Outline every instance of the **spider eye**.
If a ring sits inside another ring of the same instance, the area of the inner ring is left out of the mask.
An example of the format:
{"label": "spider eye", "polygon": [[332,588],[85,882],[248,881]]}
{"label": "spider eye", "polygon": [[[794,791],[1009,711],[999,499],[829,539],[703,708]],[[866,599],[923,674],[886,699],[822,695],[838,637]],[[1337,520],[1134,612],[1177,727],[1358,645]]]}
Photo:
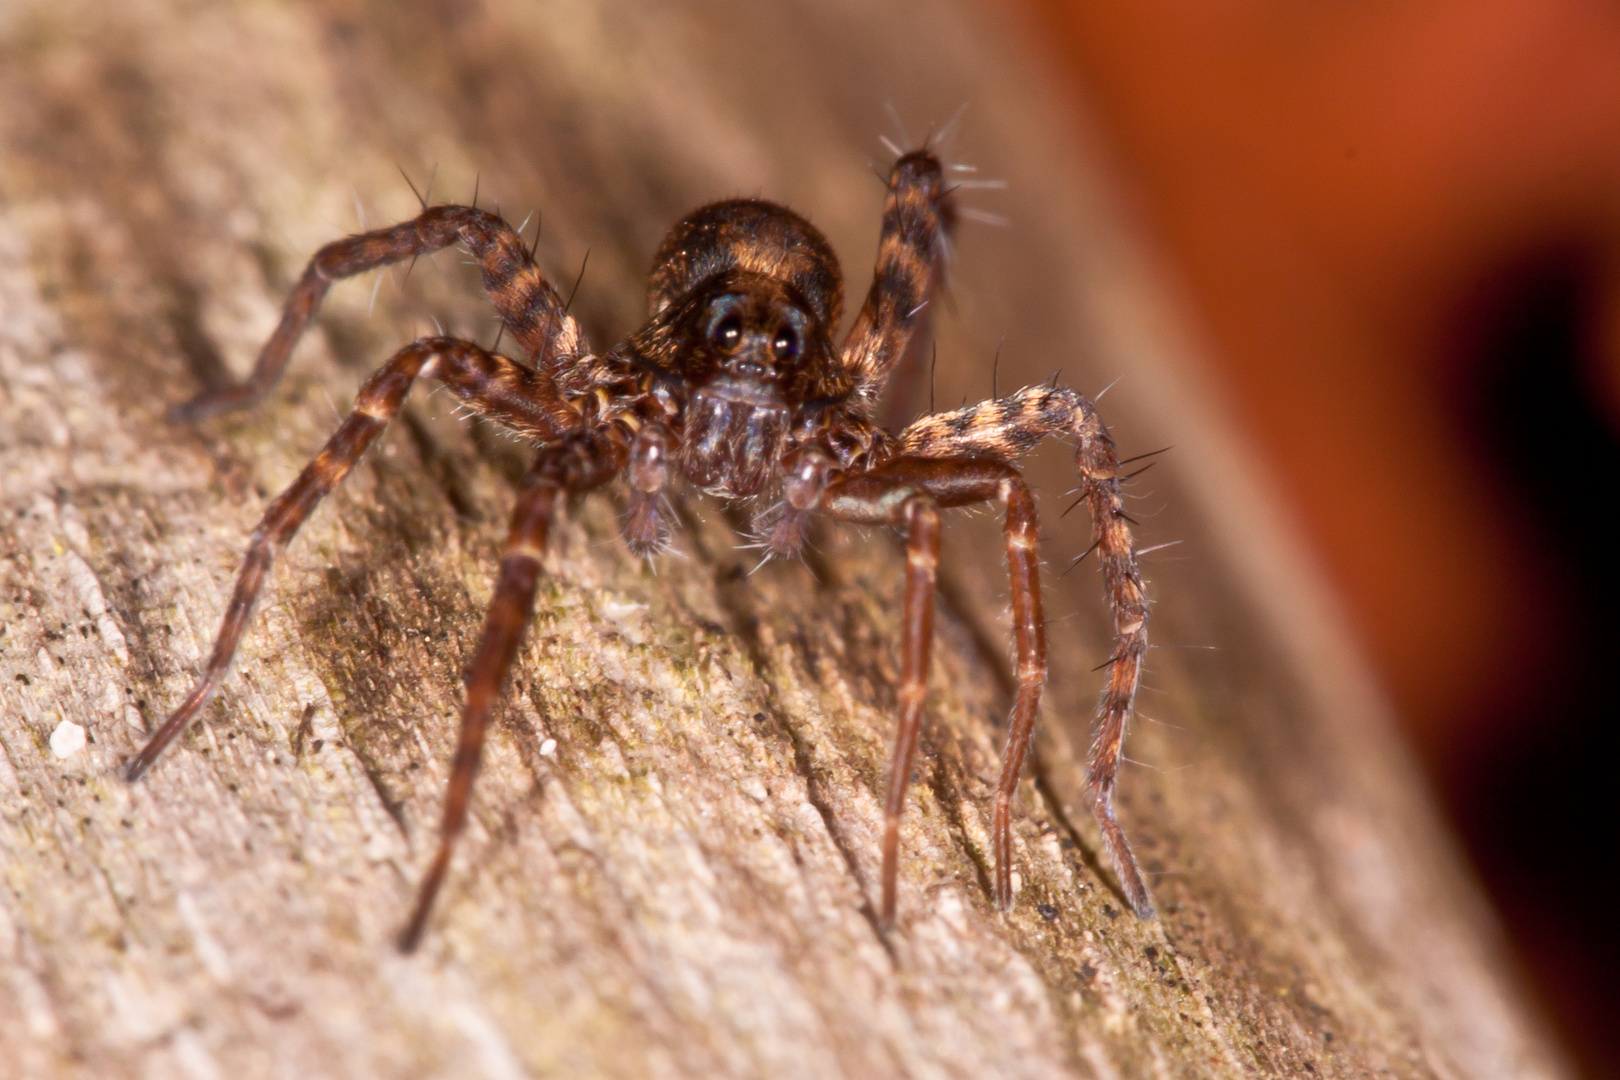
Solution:
{"label": "spider eye", "polygon": [[716,324],[712,332],[712,342],[722,350],[727,352],[735,350],[741,342],[742,336],[742,320],[736,315],[729,315]]}
{"label": "spider eye", "polygon": [[800,348],[800,340],[796,331],[789,326],[784,326],[777,331],[772,343],[773,354],[779,362],[789,362],[798,355]]}

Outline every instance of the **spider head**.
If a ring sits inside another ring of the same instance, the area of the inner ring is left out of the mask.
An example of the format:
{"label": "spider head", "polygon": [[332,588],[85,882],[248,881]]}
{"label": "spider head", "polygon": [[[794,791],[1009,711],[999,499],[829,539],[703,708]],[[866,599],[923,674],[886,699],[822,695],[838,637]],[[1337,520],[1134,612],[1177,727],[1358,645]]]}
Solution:
{"label": "spider head", "polygon": [[706,489],[733,497],[759,494],[777,478],[793,424],[802,414],[848,396],[852,386],[830,342],[841,314],[841,279],[835,257],[823,236],[798,214],[762,200],[731,200],[700,208],[677,225],[657,252],[650,283],[651,320],[628,344],[632,353],[685,388],[679,461],[689,480]]}
{"label": "spider head", "polygon": [[813,382],[829,350],[818,320],[803,301],[774,280],[730,271],[702,288],[683,336],[688,343],[682,366],[690,385],[739,400],[786,406],[797,405],[816,391]]}
{"label": "spider head", "polygon": [[688,478],[699,486],[726,496],[758,495],[775,479],[796,416],[806,407],[847,394],[849,387],[814,308],[789,282],[733,268],[714,275],[655,317],[642,341],[654,348],[638,352],[686,386],[679,459]]}
{"label": "spider head", "polygon": [[716,274],[664,309],[631,342],[631,348],[647,361],[682,382],[690,392],[707,391],[736,400],[776,405],[793,410],[818,407],[848,395],[851,385],[815,305],[786,280],[732,268]]}

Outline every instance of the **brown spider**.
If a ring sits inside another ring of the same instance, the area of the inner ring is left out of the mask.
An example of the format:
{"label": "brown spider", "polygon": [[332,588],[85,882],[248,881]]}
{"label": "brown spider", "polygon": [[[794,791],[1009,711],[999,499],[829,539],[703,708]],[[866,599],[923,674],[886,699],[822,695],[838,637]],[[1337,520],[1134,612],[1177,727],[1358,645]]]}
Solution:
{"label": "brown spider", "polygon": [[993,812],[996,902],[1005,911],[1012,903],[1010,811],[1046,677],[1047,649],[1038,584],[1036,502],[1012,461],[1048,435],[1072,437],[1117,636],[1087,776],[1091,806],[1126,897],[1139,916],[1152,917],[1152,900],[1111,806],[1121,748],[1147,643],[1148,604],[1122,503],[1117,452],[1092,403],[1071,389],[1042,386],[919,420],[893,435],[874,421],[875,405],[942,275],[942,253],[956,211],[939,160],[927,149],[901,155],[890,172],[874,283],[841,351],[832,342],[841,317],[842,285],[837,259],[819,230],[787,208],[755,199],[703,206],[673,228],[653,260],[647,324],[606,354],[596,354],[515,231],[496,214],[461,205],[435,205],[410,222],[329,243],[308,264],[247,381],[179,406],[173,416],[189,421],[254,402],[272,389],[332,281],[460,243],[480,263],[484,287],[532,367],[452,337],[423,338],[403,348],[365,383],[350,414],[298,479],[269,506],[253,537],[210,658],[195,688],[127,767],[129,780],[139,779],[219,688],[277,552],[380,434],[418,377],[436,377],[470,409],[535,442],[537,455],[519,490],[498,581],[466,685],[466,697],[436,855],[399,944],[407,952],[418,944],[465,819],[490,715],[532,611],[547,533],[561,497],[601,486],[623,474],[629,490],[625,532],[631,551],[650,556],[666,543],[663,489],[675,475],[726,499],[767,496],[772,506],[760,519],[765,547],[774,556],[797,552],[812,512],[851,522],[899,526],[907,537],[900,725],[889,769],[882,857],[881,920],[891,926],[895,917],[900,815],[920,729],[931,643],[941,509],[994,500],[1003,505],[1019,678]]}

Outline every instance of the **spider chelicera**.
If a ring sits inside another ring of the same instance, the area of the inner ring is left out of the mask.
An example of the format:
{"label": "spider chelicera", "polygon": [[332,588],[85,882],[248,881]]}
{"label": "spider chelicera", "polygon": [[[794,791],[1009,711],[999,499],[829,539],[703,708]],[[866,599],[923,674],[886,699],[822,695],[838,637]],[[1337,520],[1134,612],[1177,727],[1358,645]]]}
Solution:
{"label": "spider chelicera", "polygon": [[247,381],[178,406],[173,415],[189,421],[252,403],[272,389],[332,281],[460,243],[481,266],[483,285],[528,365],[451,336],[426,338],[405,346],[364,384],[348,417],[294,483],[271,503],[254,534],[211,654],[196,686],[127,767],[130,780],[141,777],[221,685],[275,556],[387,425],[418,378],[436,378],[469,409],[535,444],[535,458],[520,486],[497,583],[472,665],[437,850],[399,944],[408,952],[419,942],[466,817],[489,718],[533,609],[548,530],[562,499],[624,477],[628,491],[624,538],[634,553],[652,556],[665,545],[669,525],[663,490],[676,477],[723,498],[762,500],[771,507],[757,519],[765,548],[775,556],[798,551],[810,516],[898,527],[906,537],[900,721],[888,775],[882,857],[880,920],[892,926],[896,907],[900,816],[921,726],[931,644],[941,510],[994,500],[1002,506],[1017,660],[1017,687],[993,809],[994,894],[1003,911],[1012,905],[1010,812],[1046,678],[1047,650],[1038,577],[1036,504],[1013,461],[1048,435],[1071,438],[1116,632],[1088,770],[1089,801],[1124,894],[1139,915],[1153,915],[1150,895],[1111,805],[1121,750],[1147,644],[1148,598],[1139,575],[1114,444],[1090,401],[1071,389],[1044,385],[919,420],[892,434],[875,419],[877,402],[943,275],[943,247],[956,214],[951,189],[938,158],[926,148],[900,156],[890,171],[874,282],[841,350],[832,343],[841,319],[842,283],[837,260],[822,234],[800,215],[770,202],[745,198],[703,206],[676,225],[656,254],[650,280],[650,317],[638,331],[606,353],[595,353],[516,231],[496,214],[463,205],[432,205],[411,221],[328,244],[308,264]]}

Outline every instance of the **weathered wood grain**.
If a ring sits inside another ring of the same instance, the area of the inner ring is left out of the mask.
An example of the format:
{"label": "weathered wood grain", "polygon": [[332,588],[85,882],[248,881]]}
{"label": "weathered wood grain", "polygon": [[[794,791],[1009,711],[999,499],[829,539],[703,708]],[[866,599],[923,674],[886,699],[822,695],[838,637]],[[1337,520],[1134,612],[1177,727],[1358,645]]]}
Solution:
{"label": "weathered wood grain", "polygon": [[[1510,981],[1489,919],[1323,589],[1202,383],[1191,338],[1108,188],[994,10],[968,4],[473,3],[18,2],[0,8],[0,865],[0,1076],[1550,1077],[1564,1074]],[[990,905],[987,818],[1009,685],[1004,572],[992,521],[951,524],[930,712],[905,834],[900,927],[885,937],[873,927],[883,766],[896,703],[901,562],[887,538],[827,530],[804,565],[752,566],[714,505],[687,498],[684,553],[649,572],[620,547],[611,500],[581,503],[560,527],[533,629],[474,801],[474,822],[421,954],[403,959],[390,945],[432,846],[464,666],[488,596],[522,448],[456,418],[445,398],[422,395],[290,549],[221,698],[141,785],[125,785],[117,768],[190,685],[257,514],[317,448],[367,371],[433,319],[488,343],[494,324],[454,253],[381,277],[339,287],[275,397],[255,411],[179,429],[160,416],[202,384],[244,372],[304,259],[327,238],[414,212],[399,166],[441,195],[544,216],[540,262],[565,283],[591,255],[574,308],[600,343],[635,326],[647,261],[663,230],[691,205],[735,193],[784,199],[827,230],[859,290],[875,246],[887,101],[915,136],[968,103],[955,153],[1011,185],[971,201],[1012,224],[961,230],[934,394],[942,406],[988,395],[997,344],[1003,390],[1050,375],[1096,393],[1126,454],[1177,446],[1136,488],[1144,544],[1186,541],[1149,558],[1157,640],[1123,786],[1122,815],[1153,877],[1162,919],[1134,921],[1098,864],[1080,762],[1108,639],[1094,568],[1056,575],[1084,546],[1085,523],[1060,517],[1067,455],[1040,455],[1054,668],[1036,768],[1017,817],[1020,903],[1006,918]],[[60,758],[50,740],[65,722],[83,727],[88,745]]]}

